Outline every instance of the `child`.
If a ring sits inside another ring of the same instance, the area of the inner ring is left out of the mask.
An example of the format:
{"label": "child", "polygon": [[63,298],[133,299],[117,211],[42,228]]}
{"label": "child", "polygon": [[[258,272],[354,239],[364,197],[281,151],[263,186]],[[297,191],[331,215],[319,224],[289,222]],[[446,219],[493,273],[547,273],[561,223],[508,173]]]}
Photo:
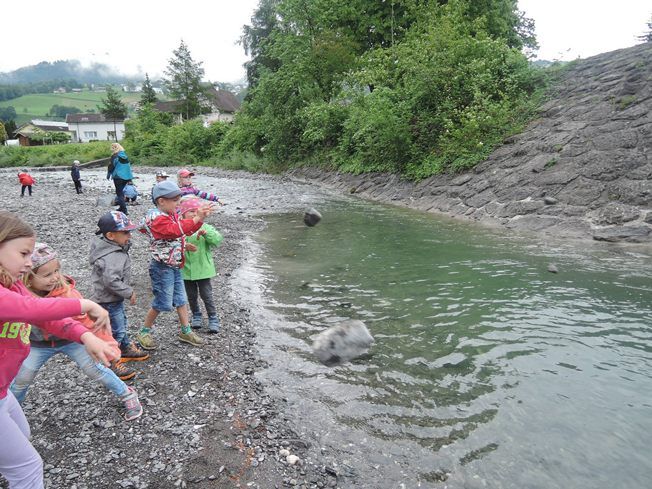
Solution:
{"label": "child", "polygon": [[156,183],[160,183],[161,181],[165,181],[170,176],[164,171],[157,171],[155,175],[156,179]]}
{"label": "child", "polygon": [[[123,402],[126,409],[124,416],[125,420],[130,421],[141,416],[142,408],[135,390],[127,386],[113,371],[94,361],[81,345],[46,333],[37,327],[33,327],[30,334],[31,349],[11,386],[11,391],[21,405],[30,386],[41,367],[54,355],[61,353],[72,359],[91,380],[100,382]],[[83,298],[75,288],[75,281],[70,277],[61,275],[59,261],[54,250],[44,243],[37,243],[31,257],[32,267],[23,280],[26,287],[35,295],[41,297],[52,297]],[[95,335],[107,342],[113,348],[112,359],[120,359],[120,350],[117,343],[108,333],[99,332]],[[92,331],[93,321],[84,314],[71,318]]]}
{"label": "child", "polygon": [[75,186],[76,193],[79,194],[83,193],[82,188],[80,174],[80,169],[79,167],[80,163],[77,159],[73,163],[71,170],[71,177]]}
{"label": "child", "polygon": [[138,192],[135,186],[131,180],[125,186],[123,191],[126,203],[129,204],[135,205],[138,196]]}
{"label": "child", "polygon": [[35,183],[35,179],[26,171],[28,170],[22,170],[18,175],[19,182],[22,186],[21,191],[21,197],[24,197],[26,187],[29,192],[29,196],[32,196],[32,187]]}
{"label": "child", "polygon": [[43,471],[41,458],[29,441],[30,434],[29,425],[19,404],[8,389],[29,351],[30,323],[38,324],[40,328],[49,333],[84,344],[90,356],[97,362],[108,365],[107,355],[111,354],[110,347],[81,324],[65,318],[85,313],[96,320],[94,326],[96,330],[108,327],[108,315],[104,309],[90,300],[67,298],[34,298],[20,281],[20,277],[31,268],[31,256],[35,243],[35,235],[33,229],[10,212],[0,210],[0,311],[0,441],[0,472],[8,482],[11,488],[43,488]]}
{"label": "child", "polygon": [[130,341],[127,332],[128,324],[124,304],[125,299],[129,299],[133,306],[136,302],[136,295],[130,284],[131,270],[131,261],[128,253],[130,246],[131,231],[138,227],[130,221],[126,215],[118,211],[110,211],[101,216],[98,222],[99,230],[95,233],[102,236],[92,239],[89,260],[93,268],[91,275],[93,286],[93,298],[109,312],[113,337],[118,342],[121,352],[121,362],[112,364],[113,371],[123,380],[127,380],[135,376],[136,372],[123,365],[124,362],[148,360],[149,355],[137,346],[134,342]]}
{"label": "child", "polygon": [[157,207],[147,212],[143,232],[149,235],[150,241],[151,260],[149,270],[154,296],[151,307],[146,316],[144,324],[138,336],[139,343],[146,350],[156,349],[157,345],[152,338],[151,331],[155,321],[161,311],[170,311],[176,308],[179,318],[181,330],[178,339],[194,346],[203,346],[203,340],[192,331],[189,323],[187,299],[180,270],[184,265],[185,236],[193,234],[201,228],[204,218],[212,213],[212,207],[209,203],[197,209],[195,218],[181,220],[175,211],[182,194],[178,186],[172,182],[166,181],[154,185],[152,197]]}
{"label": "child", "polygon": [[181,191],[183,196],[189,195],[193,195],[205,200],[216,202],[220,205],[224,205],[215,194],[200,190],[193,186],[190,178],[196,174],[184,168],[177,172],[178,185]]}
{"label": "child", "polygon": [[[211,282],[211,278],[217,275],[211,250],[220,245],[223,239],[222,235],[211,225],[204,223],[198,232],[187,238],[186,242],[188,250],[185,255],[185,263],[182,269],[182,275],[186,292],[192,313],[192,329],[198,329],[202,328],[202,315],[198,301],[198,292],[201,297],[207,312],[209,333],[218,333],[220,325],[213,299]],[[181,201],[178,214],[184,219],[192,219],[203,203],[200,199],[193,197]]]}

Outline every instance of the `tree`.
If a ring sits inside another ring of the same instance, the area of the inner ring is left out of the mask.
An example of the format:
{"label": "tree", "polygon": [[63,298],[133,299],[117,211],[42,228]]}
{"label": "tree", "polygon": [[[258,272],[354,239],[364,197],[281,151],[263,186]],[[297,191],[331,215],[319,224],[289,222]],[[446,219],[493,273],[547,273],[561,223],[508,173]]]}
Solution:
{"label": "tree", "polygon": [[14,137],[14,133],[18,127],[13,119],[10,120],[4,123],[4,126],[9,140],[10,139]]}
{"label": "tree", "polygon": [[8,106],[6,107],[0,107],[0,121],[5,122],[5,123],[12,120],[16,120],[15,119],[17,115],[14,107],[12,106]]}
{"label": "tree", "polygon": [[0,121],[0,143],[3,144],[8,138],[7,132],[6,132],[4,124]]}
{"label": "tree", "polygon": [[141,97],[140,102],[141,107],[147,104],[155,104],[157,101],[156,93],[154,90],[150,80],[147,73],[146,74],[145,79],[142,85],[142,93]]}
{"label": "tree", "polygon": [[649,20],[646,24],[648,31],[642,35],[638,36],[638,40],[642,41],[643,42],[652,42],[652,15]]}
{"label": "tree", "polygon": [[99,110],[108,121],[113,121],[114,127],[114,138],[117,142],[117,135],[116,122],[124,120],[127,114],[127,107],[120,97],[117,91],[111,86],[107,86],[107,97],[102,99],[102,105],[97,106]]}
{"label": "tree", "polygon": [[50,109],[48,113],[49,116],[65,119],[67,114],[71,114],[80,113],[82,109],[72,106],[67,106],[55,104]]}
{"label": "tree", "polygon": [[169,64],[165,72],[166,78],[164,82],[172,97],[180,101],[183,108],[183,115],[186,120],[197,116],[201,113],[202,109],[201,99],[204,92],[201,82],[204,72],[201,62],[194,61],[186,44],[181,39],[181,43],[178,49],[173,51],[173,57],[169,59]]}

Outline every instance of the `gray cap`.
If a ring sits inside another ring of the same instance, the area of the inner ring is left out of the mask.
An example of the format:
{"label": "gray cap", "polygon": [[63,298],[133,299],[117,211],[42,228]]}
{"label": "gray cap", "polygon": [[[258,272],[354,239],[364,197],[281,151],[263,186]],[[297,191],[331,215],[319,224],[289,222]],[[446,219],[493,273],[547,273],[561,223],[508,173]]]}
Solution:
{"label": "gray cap", "polygon": [[161,197],[168,198],[174,198],[183,194],[177,185],[171,181],[165,180],[154,185],[152,192],[152,199],[156,202],[157,199]]}

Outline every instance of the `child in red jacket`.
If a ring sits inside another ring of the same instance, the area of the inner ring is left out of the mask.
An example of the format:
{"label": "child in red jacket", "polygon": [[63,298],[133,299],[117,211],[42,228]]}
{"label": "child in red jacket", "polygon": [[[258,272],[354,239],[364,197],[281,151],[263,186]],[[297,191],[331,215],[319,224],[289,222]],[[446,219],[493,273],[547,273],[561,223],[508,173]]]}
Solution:
{"label": "child in red jacket", "polygon": [[181,329],[178,340],[196,346],[202,346],[204,341],[191,330],[187,304],[188,302],[181,273],[184,262],[184,253],[186,248],[192,251],[194,247],[186,246],[185,236],[194,234],[202,227],[203,221],[213,210],[212,204],[206,204],[198,209],[193,219],[180,219],[176,209],[182,194],[178,186],[171,181],[163,181],[153,186],[152,197],[157,208],[148,211],[142,231],[150,236],[150,250],[152,258],[149,269],[154,297],[151,307],[146,316],[143,326],[136,338],[144,350],[152,350],[158,348],[150,332],[160,312],[177,310]]}
{"label": "child in red jacket", "polygon": [[34,178],[26,171],[28,170],[23,170],[18,173],[18,177],[19,181],[22,186],[21,191],[21,197],[24,197],[26,187],[27,188],[31,197],[32,195],[32,186],[35,182]]}

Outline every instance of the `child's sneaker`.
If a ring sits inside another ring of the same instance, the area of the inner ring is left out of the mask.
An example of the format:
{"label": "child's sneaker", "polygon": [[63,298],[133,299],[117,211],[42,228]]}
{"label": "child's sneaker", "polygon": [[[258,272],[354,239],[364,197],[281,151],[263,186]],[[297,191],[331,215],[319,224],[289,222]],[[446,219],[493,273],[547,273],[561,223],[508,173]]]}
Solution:
{"label": "child's sneaker", "polygon": [[219,317],[217,316],[209,316],[208,321],[208,332],[214,334],[218,333],[220,329],[220,324]]}
{"label": "child's sneaker", "polygon": [[141,416],[143,412],[142,406],[138,398],[137,392],[131,387],[128,388],[128,393],[121,397],[121,400],[124,404],[126,411],[123,418],[127,421],[133,420]]}
{"label": "child's sneaker", "polygon": [[202,327],[202,317],[201,313],[197,314],[193,314],[191,326],[194,329],[201,329]]}
{"label": "child's sneaker", "polygon": [[152,336],[150,332],[145,333],[138,333],[136,338],[141,347],[146,350],[153,350],[157,348],[157,345]]}
{"label": "child's sneaker", "polygon": [[136,376],[136,372],[133,370],[127,367],[121,362],[119,361],[112,361],[110,368],[113,373],[119,378],[124,381],[132,379]]}
{"label": "child's sneaker", "polygon": [[180,341],[190,344],[194,346],[204,346],[204,341],[197,334],[192,331],[190,331],[187,333],[180,332],[178,337]]}
{"label": "child's sneaker", "polygon": [[137,346],[134,342],[132,342],[125,346],[120,345],[121,353],[121,362],[139,361],[143,361],[149,359],[150,355]]}

